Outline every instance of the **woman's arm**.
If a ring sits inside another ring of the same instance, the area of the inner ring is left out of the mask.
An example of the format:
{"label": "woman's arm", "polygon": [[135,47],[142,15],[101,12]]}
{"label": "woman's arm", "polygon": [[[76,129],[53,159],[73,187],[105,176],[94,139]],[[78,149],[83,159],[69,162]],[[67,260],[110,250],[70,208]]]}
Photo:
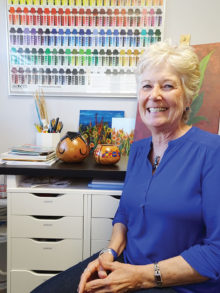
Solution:
{"label": "woman's arm", "polygon": [[127,229],[125,225],[121,223],[115,223],[113,227],[111,239],[109,243],[108,247],[113,249],[117,252],[118,256],[121,254],[124,249],[126,245],[126,237]]}
{"label": "woman's arm", "polygon": [[[201,275],[194,269],[180,256],[175,257],[171,258],[161,261],[158,263],[160,270],[162,278],[163,287],[175,286],[180,285],[189,284],[207,281],[209,279]],[[150,286],[154,286],[156,285],[154,277],[154,264],[143,266],[138,266],[137,270],[140,272],[138,274],[143,277],[143,288]]]}
{"label": "woman's arm", "polygon": [[[144,265],[135,265],[125,264],[117,262],[101,262],[101,266],[106,270],[110,271],[107,277],[103,279],[97,279],[89,282],[85,284],[85,290],[95,292],[126,292],[129,290],[136,289],[151,288],[156,287],[156,284],[154,276],[154,264]],[[208,280],[208,278],[202,276],[189,265],[181,256],[177,256],[160,262],[159,263],[163,284],[163,287],[175,286],[180,285],[202,282]]]}

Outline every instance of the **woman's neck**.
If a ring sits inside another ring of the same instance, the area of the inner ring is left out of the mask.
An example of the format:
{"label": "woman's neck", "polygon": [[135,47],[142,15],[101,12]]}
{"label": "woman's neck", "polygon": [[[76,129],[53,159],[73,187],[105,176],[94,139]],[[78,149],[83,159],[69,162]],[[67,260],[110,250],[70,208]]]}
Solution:
{"label": "woman's neck", "polygon": [[186,125],[184,124],[182,125],[174,131],[173,130],[161,131],[153,131],[152,134],[152,143],[151,158],[151,162],[154,162],[156,157],[159,157],[159,160],[161,160],[165,151],[167,148],[170,141],[178,138],[184,135],[192,126]]}
{"label": "woman's neck", "polygon": [[172,129],[168,129],[160,131],[152,131],[152,141],[154,150],[162,151],[166,149],[170,141],[178,138],[184,135],[192,126],[186,125],[187,124],[183,124],[174,130]]}

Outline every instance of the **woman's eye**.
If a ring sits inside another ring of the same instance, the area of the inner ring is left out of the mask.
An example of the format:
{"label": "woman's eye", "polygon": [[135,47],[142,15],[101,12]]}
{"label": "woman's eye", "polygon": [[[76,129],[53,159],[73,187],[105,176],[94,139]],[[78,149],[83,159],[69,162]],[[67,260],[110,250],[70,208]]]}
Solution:
{"label": "woman's eye", "polygon": [[151,89],[152,87],[153,86],[146,84],[148,85],[143,85],[143,88],[146,89]]}
{"label": "woman's eye", "polygon": [[174,87],[174,86],[170,84],[166,84],[162,86],[164,87],[162,88],[169,90],[169,89],[173,89]]}

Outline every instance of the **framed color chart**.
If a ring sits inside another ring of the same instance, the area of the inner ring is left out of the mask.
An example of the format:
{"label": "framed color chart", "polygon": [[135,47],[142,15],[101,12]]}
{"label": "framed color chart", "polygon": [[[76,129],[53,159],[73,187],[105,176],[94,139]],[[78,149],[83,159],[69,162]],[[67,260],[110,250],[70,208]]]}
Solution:
{"label": "framed color chart", "polygon": [[24,94],[30,95],[41,87],[47,95],[96,96],[134,97],[136,93],[135,77],[133,73],[140,55],[147,45],[159,41],[163,38],[163,32],[165,9],[165,0],[8,0],[7,8],[8,24],[9,89],[10,93],[15,95]]}

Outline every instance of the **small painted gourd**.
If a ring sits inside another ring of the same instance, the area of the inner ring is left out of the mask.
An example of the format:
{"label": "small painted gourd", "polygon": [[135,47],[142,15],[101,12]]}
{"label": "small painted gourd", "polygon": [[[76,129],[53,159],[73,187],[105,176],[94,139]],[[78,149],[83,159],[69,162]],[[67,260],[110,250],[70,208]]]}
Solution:
{"label": "small painted gourd", "polygon": [[116,164],[120,159],[120,153],[119,149],[116,145],[110,144],[98,144],[93,153],[95,159],[98,164],[109,165]]}

